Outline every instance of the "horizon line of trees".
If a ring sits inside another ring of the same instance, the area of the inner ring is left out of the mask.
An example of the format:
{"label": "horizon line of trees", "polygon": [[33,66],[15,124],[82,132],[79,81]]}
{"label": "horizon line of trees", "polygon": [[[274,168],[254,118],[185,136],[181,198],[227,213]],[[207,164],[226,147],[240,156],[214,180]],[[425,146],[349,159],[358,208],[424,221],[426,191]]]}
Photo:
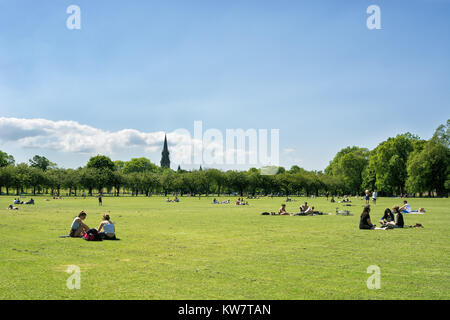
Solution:
{"label": "horizon line of trees", "polygon": [[95,191],[99,193],[105,192],[119,196],[121,192],[149,196],[156,193],[176,193],[180,195],[213,194],[226,194],[237,193],[242,196],[246,194],[282,194],[286,196],[295,194],[316,195],[327,193],[331,195],[351,195],[362,194],[365,189],[377,190],[379,194],[387,196],[408,194],[447,197],[450,189],[450,118],[446,124],[438,127],[431,139],[425,141],[410,133],[401,134],[383,141],[373,150],[354,146],[345,148],[339,151],[324,171],[308,171],[295,165],[288,170],[282,167],[275,168],[276,175],[263,175],[260,169],[252,168],[247,171],[225,170],[210,168],[187,171],[179,168],[175,171],[169,168],[161,168],[146,158],[134,158],[129,161],[112,161],[109,157],[102,155],[92,156],[86,165],[77,169],[63,169],[42,156],[36,155],[26,163],[15,164],[14,157],[0,150],[0,193],[10,194],[11,189],[18,195],[29,189],[34,194],[45,194],[60,195],[63,189],[76,196],[82,191],[92,195]]}

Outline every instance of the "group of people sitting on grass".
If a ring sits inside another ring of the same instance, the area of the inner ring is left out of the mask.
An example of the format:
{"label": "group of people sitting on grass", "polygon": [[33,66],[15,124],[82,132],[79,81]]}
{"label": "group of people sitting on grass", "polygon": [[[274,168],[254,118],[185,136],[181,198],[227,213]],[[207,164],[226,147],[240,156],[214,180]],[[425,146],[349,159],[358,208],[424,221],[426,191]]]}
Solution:
{"label": "group of people sitting on grass", "polygon": [[312,206],[310,207],[306,201],[304,204],[300,206],[299,210],[301,211],[297,213],[288,213],[286,209],[286,204],[282,204],[279,210],[278,209],[278,213],[272,212],[271,215],[289,215],[293,216],[300,215],[318,215],[322,214],[321,212],[314,210],[316,209]]}
{"label": "group of people sitting on grass", "polygon": [[235,204],[238,205],[249,205],[248,201],[246,201],[243,197],[242,199],[239,197],[236,202]]}
{"label": "group of people sitting on grass", "polygon": [[180,202],[179,198],[176,196],[175,197],[173,200],[169,199],[169,197],[167,197],[166,202]]}
{"label": "group of people sitting on grass", "polygon": [[215,204],[228,204],[230,203],[230,199],[223,201],[219,201],[215,198],[214,198],[212,203]]}
{"label": "group of people sitting on grass", "polygon": [[[413,211],[407,201],[404,201],[404,205],[402,206],[395,205],[392,209],[386,208],[383,216],[380,221],[380,227],[376,227],[376,225],[371,223],[370,214],[370,205],[366,205],[360,217],[359,229],[378,230],[386,230],[396,228],[404,228],[405,226],[403,214],[408,214],[413,212],[417,212],[424,213],[425,211],[423,207],[418,210]],[[423,227],[419,222],[413,227],[419,227]]]}
{"label": "group of people sitting on grass", "polygon": [[348,196],[345,196],[341,199],[343,200],[338,201],[338,203],[350,203],[352,202]]}
{"label": "group of people sitting on grass", "polygon": [[[84,222],[87,216],[87,214],[82,210],[78,215],[73,221],[71,227],[69,235],[71,237],[77,238],[82,237],[91,230]],[[101,222],[96,232],[98,233],[102,240],[116,240],[115,233],[115,228],[114,223],[110,220],[110,216],[108,214],[104,214]]]}
{"label": "group of people sitting on grass", "polygon": [[35,203],[33,198],[32,198],[28,201],[20,201],[20,199],[17,199],[15,198],[12,205],[11,203],[8,207],[9,210],[19,210],[19,208],[14,206],[16,204],[17,204],[24,205],[22,204],[29,205],[34,205]]}

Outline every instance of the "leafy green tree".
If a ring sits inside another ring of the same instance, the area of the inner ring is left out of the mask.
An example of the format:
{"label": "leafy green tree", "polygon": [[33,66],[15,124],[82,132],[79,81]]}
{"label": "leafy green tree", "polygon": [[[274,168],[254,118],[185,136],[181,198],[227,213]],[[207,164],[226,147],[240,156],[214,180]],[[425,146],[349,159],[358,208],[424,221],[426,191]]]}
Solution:
{"label": "leafy green tree", "polygon": [[173,190],[174,185],[176,181],[175,177],[175,173],[172,170],[168,169],[166,170],[164,170],[162,174],[159,177],[159,183],[162,188],[164,192],[164,195],[167,196],[167,194]]}
{"label": "leafy green tree", "polygon": [[1,187],[5,187],[6,190],[6,194],[9,195],[9,189],[13,187],[14,185],[14,178],[15,172],[16,170],[14,166],[10,165],[11,166],[0,167],[0,194],[1,192]]}
{"label": "leafy green tree", "polygon": [[126,176],[122,171],[120,168],[119,170],[116,164],[116,171],[114,171],[112,172],[111,181],[111,187],[112,185],[115,189],[115,196],[120,196],[120,191],[123,186],[126,185]]}
{"label": "leafy green tree", "polygon": [[29,166],[25,163],[21,163],[14,167],[13,179],[14,186],[16,189],[16,194],[19,195],[23,192],[24,192],[24,189],[31,186],[31,179],[30,170]]}
{"label": "leafy green tree", "polygon": [[435,134],[433,135],[433,139],[437,142],[448,148],[450,147],[450,119],[448,119],[446,125],[440,125],[436,130]]}
{"label": "leafy green tree", "polygon": [[114,171],[115,169],[115,165],[113,161],[108,157],[103,155],[96,155],[98,156],[91,157],[86,166],[88,168],[96,169],[101,170],[107,170]]}
{"label": "leafy green tree", "polygon": [[259,170],[255,168],[252,168],[248,170],[247,175],[248,185],[250,192],[254,197],[258,189],[261,188],[262,183],[262,179],[261,175],[260,170]]}
{"label": "leafy green tree", "polygon": [[272,194],[276,191],[277,187],[275,179],[275,175],[261,175],[261,187],[263,191],[264,195],[268,196],[266,195]]}
{"label": "leafy green tree", "polygon": [[376,179],[376,183],[375,183],[377,190],[389,194],[403,194],[405,190],[405,185],[407,177],[407,166],[406,166],[409,154],[414,150],[414,146],[418,143],[419,138],[408,133],[406,134],[398,135],[394,138],[390,138],[379,144],[369,157],[369,163],[370,169],[375,173]]}
{"label": "leafy green tree", "polygon": [[88,194],[92,197],[93,191],[94,187],[95,188],[97,181],[96,181],[98,173],[98,169],[92,168],[82,168],[80,172],[80,183],[84,188],[88,190]]}
{"label": "leafy green tree", "polygon": [[14,165],[15,161],[13,156],[6,153],[0,150],[0,168],[3,167]]}
{"label": "leafy green tree", "polygon": [[347,190],[352,193],[358,193],[361,189],[363,182],[363,172],[368,163],[369,151],[365,148],[360,148],[355,146],[353,147],[347,147],[339,151],[329,165],[325,170],[326,174],[337,177],[343,180]]}
{"label": "leafy green tree", "polygon": [[58,169],[50,169],[46,171],[46,179],[47,183],[51,190],[53,196],[56,192],[57,197],[61,195],[61,189],[63,186],[65,178],[65,171],[64,169],[60,169],[56,168]]}
{"label": "leafy green tree", "polygon": [[182,183],[185,187],[187,191],[192,195],[190,196],[195,196],[196,193],[198,189],[198,185],[194,175],[193,176],[192,172],[184,172],[186,173],[181,173],[181,179]]}
{"label": "leafy green tree", "polygon": [[122,171],[124,167],[126,162],[121,160],[115,160],[117,161],[112,161],[114,162],[115,170],[116,171]]}
{"label": "leafy green tree", "polygon": [[275,176],[275,180],[277,184],[284,193],[284,195],[289,196],[294,186],[294,177],[293,175],[286,172],[278,174]]}
{"label": "leafy green tree", "polygon": [[147,172],[156,172],[157,170],[157,166],[150,161],[149,159],[142,157],[140,158],[134,158],[127,162],[125,162],[123,169],[124,173],[132,173],[136,172],[140,173]]}
{"label": "leafy green tree", "polygon": [[244,191],[247,187],[248,186],[248,182],[247,175],[243,172],[230,170],[226,172],[227,178],[227,180],[229,188],[239,192],[240,196],[243,196]]}
{"label": "leafy green tree", "polygon": [[45,185],[46,181],[44,173],[41,169],[34,167],[29,167],[30,184],[33,189],[33,195],[35,195],[37,189],[39,193],[41,189],[44,185]]}
{"label": "leafy green tree", "polygon": [[77,196],[77,192],[81,184],[81,170],[67,169],[64,173],[63,183],[63,187],[68,189],[69,191],[69,196],[71,196],[73,191],[75,196]]}
{"label": "leafy green tree", "polygon": [[449,190],[446,186],[446,182],[450,173],[450,149],[443,144],[441,140],[437,139],[435,136],[424,145],[423,149],[412,152],[407,163],[407,169],[408,177],[406,183],[407,191],[422,193],[427,191],[430,197],[434,190],[438,196],[447,196]]}
{"label": "leafy green tree", "polygon": [[157,174],[150,172],[147,171],[140,175],[141,185],[143,193],[147,196],[150,196],[151,191],[159,186],[159,180]]}
{"label": "leafy green tree", "polygon": [[208,179],[211,179],[215,186],[216,186],[217,196],[220,196],[221,193],[223,188],[226,184],[226,177],[225,173],[220,170],[216,169],[208,169]]}
{"label": "leafy green tree", "polygon": [[32,167],[40,169],[43,171],[45,171],[50,168],[56,168],[56,164],[54,163],[53,163],[45,157],[43,156],[36,155],[31,159],[30,158],[29,163],[30,167]]}

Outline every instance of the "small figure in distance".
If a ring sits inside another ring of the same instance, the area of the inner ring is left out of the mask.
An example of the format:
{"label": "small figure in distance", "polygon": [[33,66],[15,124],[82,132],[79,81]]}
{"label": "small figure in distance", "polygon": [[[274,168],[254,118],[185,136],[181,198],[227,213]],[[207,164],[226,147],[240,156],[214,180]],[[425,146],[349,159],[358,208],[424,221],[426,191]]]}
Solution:
{"label": "small figure in distance", "polygon": [[377,192],[375,189],[372,194],[372,201],[375,206],[376,204],[377,196],[378,196]]}
{"label": "small figure in distance", "polygon": [[366,189],[365,192],[365,199],[366,205],[369,205],[369,201],[370,195],[369,197],[370,193],[368,189]]}

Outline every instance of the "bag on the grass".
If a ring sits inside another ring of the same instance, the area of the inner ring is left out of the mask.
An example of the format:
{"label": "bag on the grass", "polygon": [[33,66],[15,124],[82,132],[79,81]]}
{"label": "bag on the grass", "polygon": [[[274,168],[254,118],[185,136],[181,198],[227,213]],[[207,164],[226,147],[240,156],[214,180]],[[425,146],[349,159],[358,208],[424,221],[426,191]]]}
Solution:
{"label": "bag on the grass", "polygon": [[261,215],[270,215],[270,213],[268,212],[262,212]]}
{"label": "bag on the grass", "polygon": [[84,235],[84,239],[87,241],[102,241],[102,240],[96,229],[89,229]]}

